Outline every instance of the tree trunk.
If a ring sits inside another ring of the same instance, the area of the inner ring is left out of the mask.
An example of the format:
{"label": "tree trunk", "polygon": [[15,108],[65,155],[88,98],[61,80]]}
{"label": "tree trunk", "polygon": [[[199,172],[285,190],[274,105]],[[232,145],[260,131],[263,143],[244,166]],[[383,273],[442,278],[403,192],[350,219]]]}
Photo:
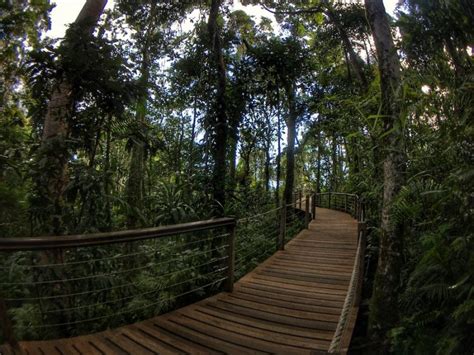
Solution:
{"label": "tree trunk", "polygon": [[316,191],[317,193],[321,193],[321,145],[322,147],[321,140],[321,132],[319,129],[318,133],[318,137],[317,150],[318,148],[317,155],[317,180]]}
{"label": "tree trunk", "polygon": [[270,191],[270,169],[271,161],[270,150],[270,146],[267,146],[265,150],[265,160],[264,169],[265,187],[265,191],[268,192]]}
{"label": "tree trunk", "polygon": [[110,188],[111,183],[110,179],[111,175],[110,166],[110,161],[111,139],[111,119],[110,114],[107,118],[106,135],[105,152],[104,175],[104,192],[106,196],[106,222],[107,228],[110,228],[112,223],[111,199],[110,197],[111,193]]}
{"label": "tree trunk", "polygon": [[272,147],[273,135],[273,131],[271,119],[270,114],[266,112],[265,116],[266,122],[266,127],[267,127],[265,135],[266,135],[264,142],[265,142],[264,150],[265,156],[264,171],[265,187],[265,191],[268,193],[270,190],[271,186],[270,182],[271,178],[271,156],[270,152]]}
{"label": "tree trunk", "polygon": [[214,166],[212,178],[212,182],[214,205],[213,211],[215,216],[222,216],[224,212],[225,200],[226,162],[227,119],[225,93],[226,89],[226,69],[222,49],[222,45],[217,21],[220,7],[223,0],[212,0],[208,22],[208,30],[210,43],[210,47],[217,73],[217,91],[214,112],[211,113],[212,120],[211,127],[214,135],[212,153],[214,160]]}
{"label": "tree trunk", "polygon": [[296,125],[297,114],[296,107],[295,89],[293,84],[287,84],[286,89],[287,98],[289,110],[289,114],[287,117],[287,154],[286,175],[284,195],[284,200],[286,204],[290,204],[292,201],[292,197],[294,185],[295,154]]}
{"label": "tree trunk", "polygon": [[193,118],[192,122],[191,135],[189,145],[189,155],[188,178],[187,176],[188,182],[188,186],[191,181],[194,174],[194,152],[195,138],[196,132],[197,110],[197,98],[195,97],[193,105]]}
{"label": "tree trunk", "polygon": [[338,188],[337,184],[338,182],[338,167],[337,146],[337,140],[335,135],[334,133],[332,139],[332,143],[331,168],[332,168],[331,175],[330,191],[335,192],[337,192]]}
{"label": "tree trunk", "polygon": [[228,141],[229,147],[229,174],[228,183],[230,194],[234,194],[236,188],[237,182],[236,178],[237,152],[239,137],[239,129],[240,119],[233,115],[233,118],[229,120],[229,143]]}
{"label": "tree trunk", "polygon": [[252,153],[255,146],[255,141],[250,141],[246,147],[242,147],[241,154],[241,159],[243,162],[243,173],[241,177],[240,182],[241,186],[246,189],[250,186],[251,182],[250,180],[251,168],[250,169],[251,159]]}
{"label": "tree trunk", "polygon": [[[74,103],[74,98],[72,85],[63,77],[56,85],[51,94],[44,123],[43,135],[40,150],[40,160],[47,160],[47,169],[37,182],[37,189],[41,197],[42,203],[52,206],[52,210],[50,214],[54,216],[52,222],[52,229],[49,231],[55,234],[61,234],[63,229],[62,217],[64,206],[63,195],[68,183],[68,178],[67,165],[69,157],[66,140],[69,133],[69,129],[68,120],[72,114]],[[106,4],[107,0],[87,0],[73,25],[79,26],[86,33],[92,33],[99,18]],[[68,41],[68,36],[66,33],[66,41]]]}
{"label": "tree trunk", "polygon": [[279,206],[280,202],[280,191],[281,169],[281,140],[282,136],[281,131],[281,116],[280,101],[278,97],[278,101],[277,124],[277,146],[276,169],[276,185],[275,194],[276,206]]}
{"label": "tree trunk", "polygon": [[[131,155],[129,169],[129,175],[127,183],[126,196],[126,200],[128,204],[127,217],[127,228],[135,228],[141,226],[139,214],[143,208],[143,199],[145,168],[145,144],[138,135],[132,143]],[[142,52],[142,63],[140,72],[141,93],[137,103],[135,119],[136,119],[138,129],[142,128],[145,121],[147,106],[148,94],[147,87],[149,80],[149,60],[148,46],[144,45]]]}
{"label": "tree trunk", "polygon": [[372,298],[370,318],[371,332],[374,340],[382,344],[382,352],[388,352],[388,337],[387,332],[397,324],[398,318],[398,298],[400,277],[403,227],[401,221],[396,221],[391,209],[397,195],[404,181],[404,170],[405,158],[403,148],[403,138],[402,125],[400,121],[401,103],[397,100],[401,86],[401,76],[399,59],[392,38],[387,15],[382,0],[365,0],[367,15],[371,28],[377,53],[380,77],[382,104],[382,113],[384,117],[384,186],[379,256]]}
{"label": "tree trunk", "polygon": [[185,130],[185,121],[183,116],[180,121],[180,130],[178,142],[178,146],[176,152],[176,183],[179,187],[181,180],[183,170],[182,165],[183,145]]}

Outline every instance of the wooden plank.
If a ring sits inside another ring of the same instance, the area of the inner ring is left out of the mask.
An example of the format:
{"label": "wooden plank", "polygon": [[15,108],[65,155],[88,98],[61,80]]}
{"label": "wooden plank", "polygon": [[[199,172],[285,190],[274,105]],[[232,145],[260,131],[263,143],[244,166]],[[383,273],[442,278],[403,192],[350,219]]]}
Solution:
{"label": "wooden plank", "polygon": [[298,247],[307,250],[312,251],[325,250],[327,249],[345,253],[349,253],[357,249],[357,243],[352,241],[337,240],[337,241],[332,240],[312,239],[296,239],[289,248],[294,248]]}
{"label": "wooden plank", "polygon": [[282,290],[282,292],[293,291],[306,293],[306,295],[312,295],[315,297],[322,299],[338,301],[344,302],[345,296],[340,294],[331,293],[323,292],[319,288],[315,288],[303,287],[296,285],[286,283],[269,281],[270,280],[258,279],[253,278],[251,282],[255,284],[274,287],[278,288]]}
{"label": "wooden plank", "polygon": [[[296,329],[307,330],[321,329],[319,328],[315,328],[314,324],[310,324],[309,322],[300,321],[291,317],[282,316],[275,314],[252,309],[245,307],[224,302],[209,302],[206,306],[220,311],[222,310],[234,313],[235,314],[246,316],[267,322],[272,323],[279,325],[290,326]],[[326,330],[331,331],[331,329],[323,329]]]}
{"label": "wooden plank", "polygon": [[103,353],[107,355],[130,355],[130,353],[123,349],[119,346],[111,341],[107,338],[103,336],[103,333],[99,333],[90,338],[89,344],[91,345]]}
{"label": "wooden plank", "polygon": [[[314,261],[318,260],[330,263],[330,264],[343,265],[350,265],[352,260],[349,260],[338,258],[339,254],[321,253],[318,254],[304,251],[300,249],[293,249],[295,250],[290,250],[283,256],[286,258],[291,258],[305,260]],[[351,255],[351,259],[353,260],[355,255]]]}
{"label": "wooden plank", "polygon": [[[319,255],[304,255],[300,253],[297,251],[292,252],[291,254],[289,250],[283,254],[281,254],[275,259],[279,260],[284,259],[288,260],[295,259],[301,259],[301,261],[306,261],[313,262],[322,261],[324,265],[325,263],[326,265],[326,259],[329,259],[328,262],[331,262],[332,260],[331,256],[336,255],[337,255],[336,252],[331,253],[327,253],[329,256],[325,256],[321,254]],[[353,256],[347,259],[349,260],[343,260],[347,263],[345,264],[338,263],[337,265],[345,266],[343,265],[349,265],[348,261],[352,259],[353,261],[355,254]],[[342,254],[338,256],[342,257]],[[334,264],[333,262],[330,264]]]}
{"label": "wooden plank", "polygon": [[259,275],[275,277],[282,279],[287,279],[291,280],[308,282],[316,284],[325,284],[334,285],[334,288],[343,289],[347,288],[350,280],[337,278],[337,276],[325,275],[315,275],[296,273],[290,270],[278,269],[278,270],[266,268],[260,271],[256,271],[255,274]]}
{"label": "wooden plank", "polygon": [[[273,260],[269,263],[265,264],[265,266],[276,265],[282,266],[291,265],[299,266],[301,271],[305,271],[306,267],[310,271],[314,271],[309,268],[316,268],[320,270],[329,270],[340,271],[338,270],[347,271],[352,271],[349,265],[339,265],[333,262],[330,263],[322,261],[320,258],[303,258],[285,255]],[[354,258],[351,259],[354,260]]]}
{"label": "wooden plank", "polygon": [[217,316],[195,310],[195,311],[186,313],[186,317],[226,330],[240,334],[251,338],[257,348],[267,351],[274,352],[282,352],[286,353],[291,352],[300,352],[305,349],[311,350],[314,349],[323,350],[327,349],[327,342],[317,342],[311,339],[306,339],[301,337],[293,336],[286,334],[277,334],[273,331],[269,331],[258,327],[254,327]]}
{"label": "wooden plank", "polygon": [[139,347],[143,347],[154,353],[168,355],[175,354],[180,351],[178,348],[172,347],[162,342],[145,335],[136,328],[132,327],[123,327],[120,331],[122,335],[126,337],[131,341],[135,342]]}
{"label": "wooden plank", "polygon": [[224,320],[212,319],[212,317],[203,315],[199,316],[191,313],[182,315],[184,316],[178,321],[196,329],[202,328],[214,337],[232,341],[236,344],[243,344],[257,351],[268,353],[274,353],[280,351],[286,354],[310,354],[310,349],[306,349],[296,346],[286,346],[282,344],[275,344],[270,341],[264,340],[258,335],[264,332],[260,330],[241,327],[237,324],[228,322]]}
{"label": "wooden plank", "polygon": [[[313,235],[319,232],[313,231],[315,232],[311,232],[311,236],[305,238],[303,237],[299,237],[292,242],[291,246],[304,246],[305,248],[309,247],[310,250],[312,246],[327,248],[334,247],[340,249],[352,249],[357,247],[357,242],[352,237],[346,240],[326,238],[316,237]],[[356,229],[354,227],[354,232]]]}
{"label": "wooden plank", "polygon": [[316,250],[305,249],[301,247],[296,247],[298,248],[292,247],[294,248],[288,248],[289,255],[300,255],[309,257],[334,259],[335,258],[340,257],[355,258],[355,251],[346,252],[342,252],[333,248],[329,249],[322,250],[319,248]]}
{"label": "wooden plank", "polygon": [[213,304],[214,308],[220,308],[242,314],[265,320],[297,327],[318,330],[335,331],[336,327],[336,324],[332,322],[326,322],[318,320],[305,319],[271,312],[263,311],[257,308],[249,308],[244,305],[233,302],[220,301]]}
{"label": "wooden plank", "polygon": [[54,342],[46,341],[31,341],[33,342],[28,342],[27,346],[22,346],[22,352],[27,353],[33,355],[62,355],[66,353],[61,350],[61,346]]}
{"label": "wooden plank", "polygon": [[332,270],[322,269],[318,267],[311,267],[313,268],[307,267],[297,266],[293,264],[288,263],[284,264],[271,263],[264,267],[263,270],[286,271],[292,272],[295,274],[305,276],[303,275],[314,276],[333,276],[341,280],[350,280],[351,275],[347,272],[338,271]]}
{"label": "wooden plank", "polygon": [[262,280],[270,282],[280,283],[284,283],[286,285],[292,285],[301,287],[302,289],[306,288],[323,293],[339,295],[345,296],[347,287],[339,285],[331,285],[333,284],[300,281],[292,279],[285,279],[268,275],[262,275],[255,273],[252,275],[252,279],[257,280]]}
{"label": "wooden plank", "polygon": [[154,320],[142,322],[134,325],[133,328],[139,333],[147,337],[161,345],[164,343],[170,347],[174,347],[179,352],[187,352],[185,353],[193,352],[199,354],[215,354],[220,353],[211,348],[206,346],[202,346],[198,343],[194,342],[190,339],[184,338],[179,332],[176,334],[160,326],[158,322],[159,318],[155,318]]}
{"label": "wooden plank", "polygon": [[290,246],[284,250],[287,252],[283,254],[287,256],[289,255],[306,254],[309,256],[319,256],[323,257],[326,253],[329,256],[342,255],[346,255],[351,256],[355,255],[355,249],[350,251],[342,251],[336,248],[326,248],[324,249],[318,246],[318,247]]}
{"label": "wooden plank", "polygon": [[325,332],[320,331],[319,334],[305,328],[300,328],[271,322],[245,315],[222,309],[216,309],[210,305],[197,307],[196,311],[225,319],[227,319],[236,323],[247,325],[253,328],[258,328],[287,335],[293,335],[304,338],[312,339],[320,343],[326,345],[329,349],[330,341],[333,337],[333,333],[329,331]]}
{"label": "wooden plank", "polygon": [[345,290],[349,286],[349,281],[345,280],[341,280],[331,276],[332,275],[319,275],[311,276],[298,274],[294,273],[290,270],[276,270],[267,269],[260,271],[256,272],[255,274],[261,276],[267,276],[277,278],[284,282],[285,280],[289,280],[305,282],[310,283],[314,286],[324,285],[325,288],[329,288]]}
{"label": "wooden plank", "polygon": [[209,329],[203,329],[203,327],[198,327],[191,325],[187,322],[183,321],[182,318],[177,316],[177,313],[173,313],[173,317],[161,318],[158,324],[165,329],[169,330],[182,335],[196,343],[210,347],[216,350],[222,351],[226,353],[253,354],[263,354],[266,352],[261,352],[255,349],[238,344],[245,344],[245,341],[237,341],[234,339],[223,339],[209,332]]}
{"label": "wooden plank", "polygon": [[343,301],[328,301],[324,300],[314,297],[314,294],[306,294],[286,292],[281,290],[277,290],[263,286],[254,284],[247,283],[240,285],[236,288],[239,292],[262,297],[266,298],[292,302],[296,303],[300,305],[305,305],[320,306],[333,312],[340,312],[343,305]]}
{"label": "wooden plank", "polygon": [[113,332],[107,332],[107,334],[104,334],[103,337],[105,339],[116,347],[120,348],[120,349],[129,354],[133,354],[138,353],[146,355],[152,354],[156,354],[156,352],[147,348],[148,347],[143,347],[138,343],[132,341],[130,337],[123,336],[123,334],[118,331]]}
{"label": "wooden plank", "polygon": [[288,262],[284,263],[273,263],[267,266],[272,269],[281,270],[295,271],[301,273],[308,273],[314,275],[326,275],[339,276],[350,279],[351,274],[349,270],[340,269],[338,268],[334,268],[330,270],[321,268],[318,264],[310,265],[312,264],[303,264],[292,262]]}
{"label": "wooden plank", "polygon": [[69,355],[82,355],[80,351],[75,347],[72,345],[74,345],[74,341],[70,341],[70,339],[59,339],[54,341],[54,344],[57,346],[61,353]]}
{"label": "wooden plank", "polygon": [[350,277],[352,271],[349,267],[345,266],[342,267],[338,266],[324,264],[320,263],[310,262],[306,262],[298,260],[284,260],[278,259],[268,264],[268,266],[275,267],[284,267],[293,268],[300,271],[304,272],[325,273],[342,274]]}
{"label": "wooden plank", "polygon": [[275,260],[268,265],[274,265],[285,266],[287,265],[300,267],[303,270],[326,271],[330,271],[347,273],[351,274],[352,270],[349,265],[341,265],[329,264],[321,262],[322,261],[312,260],[308,261],[299,259],[291,258],[285,258],[281,257],[281,258]]}
{"label": "wooden plank", "polygon": [[291,309],[299,311],[303,311],[321,314],[330,314],[335,315],[339,317],[341,312],[339,308],[335,308],[319,306],[303,304],[288,300],[278,299],[267,297],[263,297],[239,291],[240,292],[234,292],[232,296],[236,298],[263,304]]}
{"label": "wooden plank", "polygon": [[339,319],[339,315],[329,314],[325,314],[307,311],[302,311],[294,309],[281,306],[270,305],[263,303],[260,298],[259,302],[247,300],[236,295],[232,295],[229,297],[227,297],[220,300],[222,302],[226,302],[234,304],[243,306],[249,308],[260,310],[271,313],[288,316],[296,318],[312,320],[321,320],[326,322],[330,322],[337,323]]}
{"label": "wooden plank", "polygon": [[82,355],[100,355],[101,353],[94,347],[88,342],[88,339],[92,337],[90,336],[86,336],[82,337],[77,337],[69,339],[62,339],[68,342],[71,348],[72,348],[77,352]]}
{"label": "wooden plank", "polygon": [[262,280],[253,280],[251,281],[247,281],[246,284],[251,284],[253,288],[255,286],[265,287],[278,288],[280,293],[291,295],[295,295],[317,299],[326,300],[335,302],[344,303],[345,297],[338,295],[333,295],[325,293],[321,293],[317,290],[312,290],[288,284],[281,283]]}
{"label": "wooden plank", "polygon": [[354,256],[347,256],[333,255],[335,256],[324,255],[312,256],[300,254],[296,254],[282,256],[279,260],[289,260],[313,263],[318,263],[323,265],[332,266],[339,266],[344,267],[351,270],[351,265],[349,262],[350,260],[354,260]]}

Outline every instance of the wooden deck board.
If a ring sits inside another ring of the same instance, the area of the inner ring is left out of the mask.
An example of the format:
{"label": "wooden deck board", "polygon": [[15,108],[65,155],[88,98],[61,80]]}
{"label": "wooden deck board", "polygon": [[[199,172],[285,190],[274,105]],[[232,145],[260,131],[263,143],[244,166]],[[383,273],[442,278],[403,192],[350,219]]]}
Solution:
{"label": "wooden deck board", "polygon": [[[203,354],[215,353],[256,354],[260,353],[313,354],[326,352],[333,337],[349,285],[357,244],[357,222],[345,213],[318,208],[315,219],[310,224],[309,229],[302,232],[287,244],[284,251],[279,251],[237,282],[233,294],[222,293],[178,310],[138,323],[99,333],[67,339],[29,342],[21,342],[20,347],[24,354],[168,354],[184,353]],[[12,349],[6,346],[0,347],[0,354],[14,353]]]}

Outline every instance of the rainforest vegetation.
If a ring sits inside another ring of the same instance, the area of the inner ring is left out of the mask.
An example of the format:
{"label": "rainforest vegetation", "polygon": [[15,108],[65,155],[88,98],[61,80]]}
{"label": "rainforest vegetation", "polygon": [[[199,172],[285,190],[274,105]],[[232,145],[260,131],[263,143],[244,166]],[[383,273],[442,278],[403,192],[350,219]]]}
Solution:
{"label": "rainforest vegetation", "polygon": [[[54,39],[47,36],[53,2],[49,0],[0,1],[0,238],[80,234],[146,228],[227,216],[246,218],[291,202],[295,190],[356,193],[365,204],[368,228],[363,305],[352,344],[354,351],[405,354],[472,354],[474,347],[474,62],[474,3],[470,0],[402,0],[393,16],[387,15],[382,0],[348,1],[301,0],[295,1],[245,0],[238,11],[231,0],[186,0],[180,1],[116,0],[104,10],[107,0],[87,0],[76,21],[69,26],[64,38]],[[33,277],[14,267],[29,257],[21,252],[13,258],[0,257],[0,281]],[[103,323],[86,324],[66,335],[89,332],[151,316],[146,310]],[[13,316],[16,324],[36,324],[33,305],[16,305]],[[20,332],[19,336],[32,339],[64,335],[53,329]],[[147,300],[134,289],[122,296],[133,310]],[[149,275],[137,273],[142,295],[157,286]],[[152,245],[133,245],[127,253],[145,253]],[[253,5],[266,10],[267,17],[252,16]],[[117,264],[101,264],[103,275],[113,271]],[[10,284],[9,294],[22,291],[23,284]],[[171,254],[176,246],[170,242],[159,246]],[[184,274],[177,273],[165,282],[176,284]],[[258,262],[249,257],[242,274]],[[190,301],[160,306],[160,312]],[[204,264],[207,254],[192,261]],[[113,314],[117,309],[104,307],[102,311]],[[268,250],[269,246],[262,238],[260,248]],[[262,221],[269,227],[277,218]],[[106,277],[96,282],[111,283]],[[112,252],[123,253],[119,245]],[[80,272],[87,279],[88,268]],[[94,250],[97,259],[102,250]]]}

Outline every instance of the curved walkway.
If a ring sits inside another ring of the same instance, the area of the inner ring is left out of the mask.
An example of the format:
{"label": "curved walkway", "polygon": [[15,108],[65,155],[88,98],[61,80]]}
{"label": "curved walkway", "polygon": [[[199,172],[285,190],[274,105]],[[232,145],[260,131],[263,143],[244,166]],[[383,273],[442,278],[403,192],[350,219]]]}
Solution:
{"label": "curved walkway", "polygon": [[[95,334],[67,339],[19,343],[22,352],[28,354],[164,354],[189,353],[195,354],[230,353],[238,354],[255,353],[314,354],[327,352],[335,332],[349,286],[357,247],[357,221],[345,213],[319,208],[316,213],[316,219],[311,222],[309,227],[287,244],[284,251],[279,251],[235,284],[234,293],[222,293],[178,310],[135,324]],[[0,347],[0,354],[20,353],[8,347]]]}

